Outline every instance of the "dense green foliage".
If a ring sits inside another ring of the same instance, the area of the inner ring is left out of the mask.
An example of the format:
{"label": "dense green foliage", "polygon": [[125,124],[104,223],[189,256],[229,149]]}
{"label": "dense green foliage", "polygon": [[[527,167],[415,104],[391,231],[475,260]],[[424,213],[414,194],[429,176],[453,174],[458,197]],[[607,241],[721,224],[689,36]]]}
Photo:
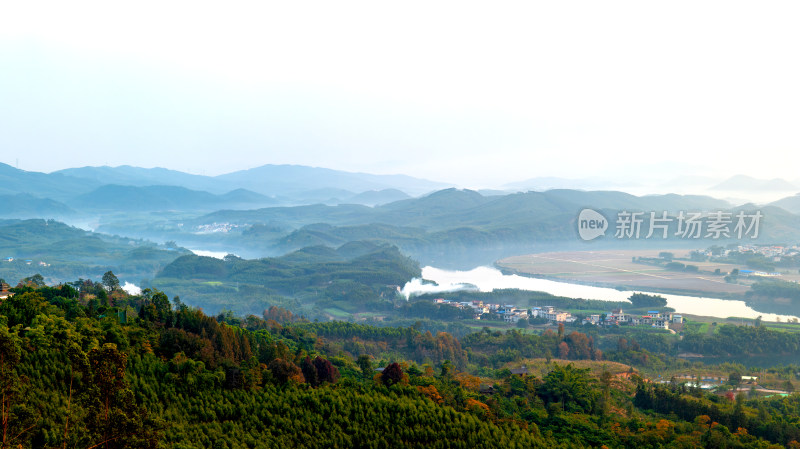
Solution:
{"label": "dense green foliage", "polygon": [[[272,306],[262,317],[241,318],[229,313],[211,317],[157,290],[146,290],[138,297],[119,291],[112,273],[106,273],[103,284],[84,281],[53,287],[34,285],[13,289],[14,295],[0,304],[0,388],[3,399],[3,447],[47,447],[178,447],[280,448],[287,447],[503,447],[768,447],[772,444],[788,444],[800,437],[800,408],[796,398],[735,400],[680,387],[658,386],[605,370],[605,355],[639,366],[639,356],[658,358],[634,342],[634,334],[653,350],[669,344],[658,335],[636,331],[604,354],[594,340],[616,338],[620,330],[584,332],[564,327],[538,335],[515,330],[503,332],[486,329],[458,339],[446,333],[423,332],[416,327],[379,327],[343,322],[308,322],[286,310]],[[720,338],[782,347],[798,334],[723,325]],[[510,374],[509,365],[537,357],[558,357],[559,363],[548,363],[542,376]],[[566,360],[592,364],[599,372],[573,365]]]}

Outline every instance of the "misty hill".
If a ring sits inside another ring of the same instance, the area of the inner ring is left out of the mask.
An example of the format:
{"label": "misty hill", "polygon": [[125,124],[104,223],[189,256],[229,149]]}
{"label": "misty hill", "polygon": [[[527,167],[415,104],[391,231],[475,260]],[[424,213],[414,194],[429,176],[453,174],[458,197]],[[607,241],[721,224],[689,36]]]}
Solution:
{"label": "misty hill", "polygon": [[397,189],[393,189],[376,190],[372,190],[366,191],[349,198],[348,201],[357,204],[361,204],[370,206],[386,204],[402,200],[412,198],[407,194]]}
{"label": "misty hill", "polygon": [[739,191],[739,192],[756,191],[787,191],[798,190],[798,187],[788,181],[778,178],[767,180],[759,179],[744,175],[736,175],[710,188],[712,190]]}
{"label": "misty hill", "polygon": [[198,222],[268,223],[276,222],[305,225],[315,223],[347,225],[374,223],[399,224],[430,229],[450,228],[456,226],[483,226],[492,228],[503,227],[509,224],[529,224],[551,220],[555,217],[574,216],[584,207],[636,211],[641,211],[718,210],[728,209],[732,206],[725,201],[703,196],[669,194],[663,195],[636,196],[622,192],[604,191],[587,192],[575,190],[552,190],[545,192],[530,192],[493,196],[484,196],[477,192],[469,190],[446,189],[418,198],[403,200],[372,208],[347,204],[335,206],[318,205],[294,207],[276,207],[250,211],[218,211],[199,218]]}
{"label": "misty hill", "polygon": [[115,167],[105,166],[94,167],[90,166],[60,170],[53,173],[91,181],[96,185],[102,185],[109,184],[131,186],[180,186],[188,189],[206,191],[219,194],[233,190],[239,187],[208,176],[190,174],[178,171],[158,167],[152,168],[143,168],[124,165]]}
{"label": "misty hill", "polygon": [[345,189],[324,187],[300,192],[282,197],[283,201],[289,205],[316,204],[326,204],[333,205],[347,202],[346,199],[351,198],[356,195],[356,193]]}
{"label": "misty hill", "polygon": [[83,180],[85,185],[78,193],[84,193],[105,184],[142,187],[153,186],[177,186],[192,190],[221,194],[237,189],[245,189],[270,197],[280,197],[282,203],[291,205],[320,203],[335,204],[346,202],[373,205],[409,198],[406,192],[418,195],[447,187],[447,184],[401,175],[377,175],[295,165],[266,165],[255,168],[212,177],[192,174],[161,168],[146,168],[127,166],[111,167],[107,166],[71,168],[53,172],[54,176],[75,181]]}
{"label": "misty hill", "polygon": [[799,193],[792,196],[780,199],[769,204],[769,205],[779,207],[794,214],[800,214],[800,193]]}
{"label": "misty hill", "polygon": [[445,219],[455,213],[471,210],[486,204],[492,200],[475,191],[450,188],[432,193],[423,197],[403,200],[376,207],[377,214],[385,217],[380,221],[391,222],[397,220],[407,223],[411,222],[431,224]]}
{"label": "misty hill", "polygon": [[175,292],[185,301],[208,310],[219,310],[221,306],[234,307],[247,313],[259,313],[277,300],[285,303],[289,297],[292,305],[306,304],[322,310],[330,307],[350,312],[388,310],[394,309],[390,299],[396,297],[397,287],[422,274],[419,265],[404,255],[395,246],[366,242],[353,242],[334,248],[321,246],[307,247],[280,257],[247,260],[236,257],[227,257],[223,260],[193,255],[181,256],[162,269],[152,283],[155,287]]}
{"label": "misty hill", "polygon": [[72,215],[76,212],[65,204],[49,199],[42,199],[26,193],[22,193],[14,195],[0,195],[0,214],[6,218],[39,218],[43,217],[52,218],[63,217]]}
{"label": "misty hill", "polygon": [[97,279],[105,272],[111,270],[121,279],[139,283],[139,279],[152,277],[159,269],[187,251],[181,248],[160,246],[150,242],[85,231],[54,220],[31,219],[27,220],[0,220],[0,259],[12,258],[12,261],[0,260],[0,278],[13,281],[39,273],[52,283],[74,280],[78,278]]}
{"label": "misty hill", "polygon": [[[265,252],[279,253],[313,245],[335,246],[354,240],[378,240],[390,242],[420,260],[440,260],[444,257],[467,258],[476,251],[488,251],[487,256],[522,250],[526,245],[577,242],[575,220],[579,211],[587,206],[602,211],[611,218],[621,211],[655,213],[666,211],[673,217],[680,211],[709,212],[731,210],[731,205],[725,201],[703,196],[664,195],[636,196],[621,192],[588,192],[573,190],[553,190],[545,192],[529,192],[495,196],[485,196],[470,190],[445,189],[420,198],[407,199],[372,208],[358,205],[283,207],[274,207],[251,211],[218,211],[187,223],[194,226],[216,222],[237,224],[246,228],[238,237],[230,235],[228,240],[248,248],[257,248]],[[794,223],[794,216],[784,211],[765,221],[776,224],[773,228],[788,236],[793,226],[800,230],[800,223]],[[281,236],[275,232],[276,226],[292,229]]]}
{"label": "misty hill", "polygon": [[223,195],[215,195],[207,192],[191,190],[183,187],[173,186],[137,186],[105,185],[89,193],[77,197],[70,202],[74,207],[82,209],[106,211],[151,211],[174,210],[211,210],[223,207],[229,208],[256,207],[276,203],[274,200],[259,194],[242,189],[238,189]]}
{"label": "misty hill", "polygon": [[[405,250],[419,247],[425,244],[428,238],[426,231],[418,228],[395,226],[388,224],[370,224],[347,226],[334,226],[327,224],[314,224],[305,226],[292,232],[279,240],[276,244],[281,251],[289,251],[299,248],[323,245],[328,246],[339,246],[348,242],[359,241],[379,240],[391,242]],[[257,234],[247,234],[247,239],[257,239],[261,237]]]}
{"label": "misty hill", "polygon": [[92,190],[100,185],[95,181],[77,178],[58,173],[49,174],[20,170],[9,165],[0,163],[0,194],[13,195],[22,193],[41,198],[49,198],[61,201]]}
{"label": "misty hill", "polygon": [[346,190],[353,192],[362,192],[370,190],[380,190],[392,188],[414,195],[422,194],[446,187],[447,184],[426,180],[405,175],[378,175],[363,173],[355,173],[323,168],[294,165],[266,165],[252,169],[239,171],[215,177],[215,179],[268,195],[292,195],[306,191],[323,188],[334,188]]}

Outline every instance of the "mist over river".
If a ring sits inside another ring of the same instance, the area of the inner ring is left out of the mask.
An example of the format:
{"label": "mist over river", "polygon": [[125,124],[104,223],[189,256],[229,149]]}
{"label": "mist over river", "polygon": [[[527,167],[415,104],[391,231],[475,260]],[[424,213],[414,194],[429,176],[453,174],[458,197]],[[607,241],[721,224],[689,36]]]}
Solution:
{"label": "mist over river", "polygon": [[[445,270],[430,266],[422,268],[422,279],[412,279],[403,287],[402,292],[406,297],[428,293],[432,293],[463,290],[477,290],[483,292],[488,292],[498,289],[514,289],[544,292],[558,296],[609,301],[627,301],[630,296],[636,292],[663,296],[667,301],[667,306],[674,309],[676,313],[721,318],[738,317],[755,319],[760,316],[766,321],[785,321],[796,316],[759,312],[748,306],[745,301],[706,297],[700,297],[642,291],[621,291],[616,289],[575,284],[544,279],[532,278],[516,275],[505,275],[495,268],[484,266],[465,271]],[[423,281],[435,281],[435,285]]]}

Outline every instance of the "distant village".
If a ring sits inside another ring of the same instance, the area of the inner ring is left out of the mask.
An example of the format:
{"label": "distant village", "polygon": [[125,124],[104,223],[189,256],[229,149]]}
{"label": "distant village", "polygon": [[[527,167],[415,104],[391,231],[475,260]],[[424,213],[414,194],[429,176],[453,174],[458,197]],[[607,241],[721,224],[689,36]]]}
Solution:
{"label": "distant village", "polygon": [[[40,266],[44,267],[48,267],[51,265],[47,263],[40,260],[37,264]],[[27,265],[31,265],[35,262],[34,261],[30,259],[26,259],[22,261]],[[5,262],[13,262],[15,259],[12,257],[6,257],[2,259]]]}
{"label": "distant village", "polygon": [[[787,259],[797,259],[800,254],[800,245],[792,245],[788,246],[776,245],[740,245],[732,249],[726,249],[719,251],[715,251],[711,248],[693,252],[711,260],[728,258],[732,252],[737,252],[741,254],[749,254],[762,256],[768,261],[772,263],[779,263]],[[769,277],[781,276],[781,273],[774,271],[739,269],[738,274],[742,276]]]}
{"label": "distant village", "polygon": [[[770,259],[774,262],[780,262],[783,257],[786,257],[800,255],[800,246],[796,245],[788,246],[784,246],[772,245],[768,246],[762,245],[739,245],[736,250],[741,253],[745,253],[750,252],[762,255]],[[725,250],[723,254],[727,256],[731,250]]]}
{"label": "distant village", "polygon": [[[523,309],[507,304],[485,303],[479,300],[462,302],[453,301],[441,298],[432,300],[437,304],[446,305],[466,310],[472,309],[474,319],[479,320],[486,314],[493,314],[500,318],[507,323],[516,323],[521,319],[542,318],[552,323],[573,323],[580,319],[569,312],[557,310],[552,306],[534,307],[530,309]],[[683,324],[683,316],[672,312],[648,311],[646,315],[626,314],[620,309],[616,309],[604,314],[595,314],[589,315],[581,320],[581,324],[602,325],[631,325],[635,326],[642,325],[665,329],[670,329],[670,325]]]}

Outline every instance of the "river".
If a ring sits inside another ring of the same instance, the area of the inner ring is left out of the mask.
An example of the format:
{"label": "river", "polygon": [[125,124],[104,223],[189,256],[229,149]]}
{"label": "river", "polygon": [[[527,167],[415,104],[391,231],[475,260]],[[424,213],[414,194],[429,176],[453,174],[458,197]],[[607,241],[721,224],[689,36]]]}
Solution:
{"label": "river", "polygon": [[[466,271],[446,270],[428,266],[422,268],[422,279],[414,279],[410,281],[403,287],[402,292],[406,296],[430,293],[475,289],[486,293],[496,289],[515,289],[533,291],[541,291],[558,296],[609,301],[626,301],[635,291],[622,291],[611,288],[598,287],[513,275],[505,275],[494,267],[479,267]],[[766,321],[785,321],[796,316],[759,312],[746,305],[744,301],[727,299],[636,291],[642,293],[659,295],[667,299],[667,306],[673,308],[676,313],[721,318],[738,317],[755,319],[760,316]],[[436,286],[421,280],[435,281]]]}

